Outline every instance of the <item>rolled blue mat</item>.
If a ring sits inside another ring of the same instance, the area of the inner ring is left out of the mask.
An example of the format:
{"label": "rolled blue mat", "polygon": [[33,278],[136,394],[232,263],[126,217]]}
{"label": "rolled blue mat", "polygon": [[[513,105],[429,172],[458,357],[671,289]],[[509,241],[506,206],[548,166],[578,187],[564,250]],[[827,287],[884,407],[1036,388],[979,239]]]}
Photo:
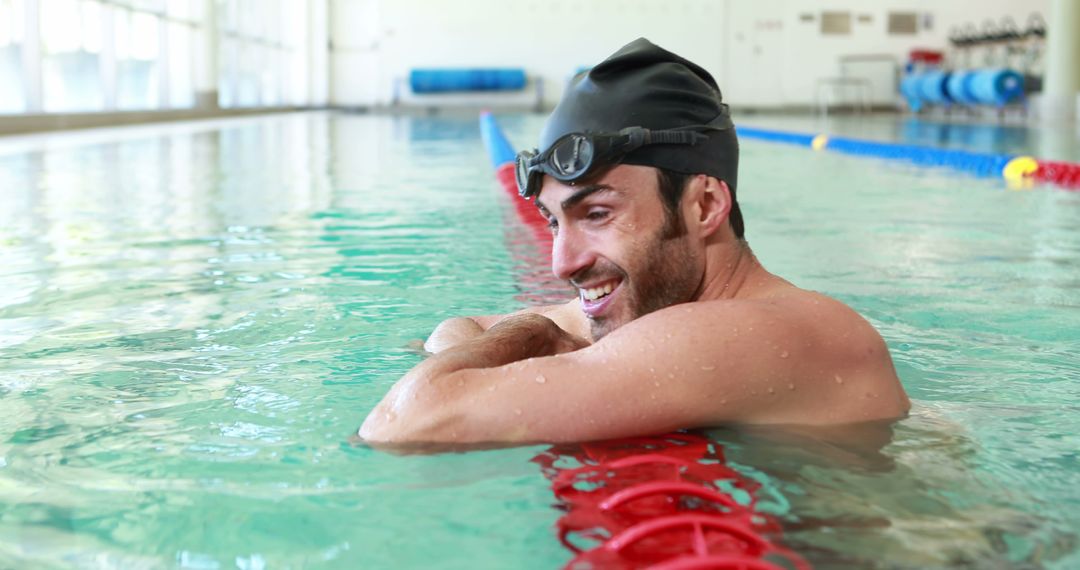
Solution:
{"label": "rolled blue mat", "polygon": [[946,87],[950,96],[955,102],[970,105],[974,105],[979,104],[979,100],[971,90],[971,82],[975,72],[970,70],[959,70],[953,72],[949,78]]}
{"label": "rolled blue mat", "polygon": [[946,85],[949,78],[949,73],[938,70],[925,72],[921,74],[919,82],[919,91],[922,98],[931,103],[942,105],[949,105],[952,101],[946,89]]}
{"label": "rolled blue mat", "polygon": [[1000,106],[1018,100],[1023,96],[1024,84],[1024,79],[1021,74],[1010,69],[987,69],[974,72],[970,80],[970,90],[975,99],[984,104]]}
{"label": "rolled blue mat", "polygon": [[900,89],[901,93],[907,102],[911,110],[918,112],[921,108],[923,104],[920,89],[921,74],[912,73],[904,76],[901,82]]}
{"label": "rolled blue mat", "polygon": [[465,92],[480,91],[512,91],[524,89],[527,81],[525,71],[519,68],[473,68],[469,69],[411,69],[409,80],[411,90],[416,93]]}

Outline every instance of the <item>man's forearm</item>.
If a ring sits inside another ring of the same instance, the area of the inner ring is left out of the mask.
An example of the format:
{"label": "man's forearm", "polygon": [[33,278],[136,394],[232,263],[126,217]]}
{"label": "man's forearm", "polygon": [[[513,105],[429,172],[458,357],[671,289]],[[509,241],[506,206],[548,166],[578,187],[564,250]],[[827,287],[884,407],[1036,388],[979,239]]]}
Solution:
{"label": "man's forearm", "polygon": [[458,384],[448,377],[460,371],[496,367],[533,357],[550,355],[576,347],[552,321],[539,315],[526,315],[507,319],[493,326],[479,336],[436,354],[415,367],[399,380],[378,406],[371,412],[358,433],[362,438],[375,441],[399,441],[434,440],[440,431],[452,425],[457,402],[472,390],[483,388]]}

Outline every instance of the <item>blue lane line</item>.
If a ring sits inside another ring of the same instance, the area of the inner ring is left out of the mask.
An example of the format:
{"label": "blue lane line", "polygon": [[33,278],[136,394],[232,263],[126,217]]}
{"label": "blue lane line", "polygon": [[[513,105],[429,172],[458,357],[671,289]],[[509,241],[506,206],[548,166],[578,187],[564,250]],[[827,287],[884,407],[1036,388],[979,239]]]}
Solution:
{"label": "blue lane line", "polygon": [[923,166],[939,166],[948,167],[982,177],[1001,177],[1006,165],[1016,156],[1012,155],[980,153],[960,150],[882,142],[824,135],[810,135],[743,127],[738,127],[738,136],[756,139],[812,147],[815,139],[819,140],[817,150],[828,150],[853,155],[866,156],[911,162]]}
{"label": "blue lane line", "polygon": [[741,137],[743,136],[757,139],[803,146],[810,146],[815,136],[802,134],[745,127],[737,127],[737,134]]}

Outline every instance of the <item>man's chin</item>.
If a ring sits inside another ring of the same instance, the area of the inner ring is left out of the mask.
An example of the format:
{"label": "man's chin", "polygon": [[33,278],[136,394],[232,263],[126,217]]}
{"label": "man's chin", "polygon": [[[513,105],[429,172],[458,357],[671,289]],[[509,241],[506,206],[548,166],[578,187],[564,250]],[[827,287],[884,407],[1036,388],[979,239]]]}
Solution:
{"label": "man's chin", "polygon": [[600,318],[598,319],[590,318],[590,330],[593,342],[598,341],[605,336],[621,326],[625,323],[607,318]]}

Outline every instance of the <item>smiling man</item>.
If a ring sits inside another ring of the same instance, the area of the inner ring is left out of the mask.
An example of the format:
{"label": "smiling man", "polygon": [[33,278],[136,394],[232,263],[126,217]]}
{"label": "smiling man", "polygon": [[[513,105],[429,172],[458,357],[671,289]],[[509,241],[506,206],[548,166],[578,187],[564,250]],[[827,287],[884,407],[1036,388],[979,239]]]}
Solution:
{"label": "smiling man", "polygon": [[523,199],[534,199],[553,231],[552,270],[577,290],[577,298],[564,305],[528,309],[512,315],[452,319],[439,325],[425,345],[434,355],[402,377],[362,424],[359,435],[367,441],[388,443],[550,442],[594,440],[725,424],[830,425],[899,419],[910,407],[882,338],[868,322],[837,300],[799,288],[765,270],[744,239],[744,222],[735,195],[739,147],[728,109],[711,74],[691,62],[639,38],[573,81],[544,127],[539,150],[518,153],[518,186]]}

